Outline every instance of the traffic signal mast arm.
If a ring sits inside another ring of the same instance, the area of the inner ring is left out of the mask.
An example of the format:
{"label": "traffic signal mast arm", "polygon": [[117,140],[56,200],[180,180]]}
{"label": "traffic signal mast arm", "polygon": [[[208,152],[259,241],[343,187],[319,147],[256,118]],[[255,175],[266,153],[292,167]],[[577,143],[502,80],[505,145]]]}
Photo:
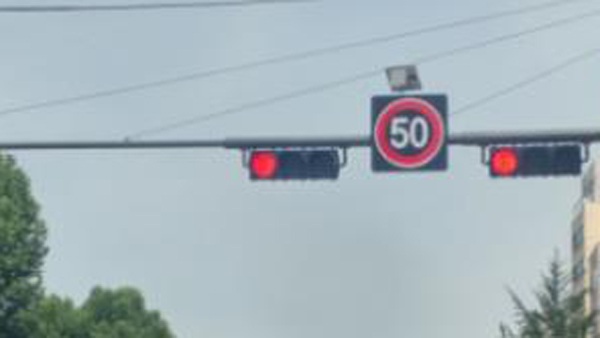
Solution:
{"label": "traffic signal mast arm", "polygon": [[451,134],[448,139],[448,143],[452,145],[473,146],[487,147],[487,146],[503,144],[521,144],[544,143],[580,143],[586,145],[600,141],[600,129],[575,129],[571,130],[541,131],[494,132],[468,132]]}
{"label": "traffic signal mast arm", "polygon": [[[543,143],[565,143],[563,142],[588,144],[600,142],[600,129],[591,129],[587,130],[580,129],[576,130],[544,131],[491,132],[466,132],[450,134],[447,141],[449,145],[486,147],[491,145],[504,144]],[[348,148],[361,147],[371,147],[371,138],[368,136],[356,136],[354,137],[289,138],[232,138],[224,140],[224,147],[232,149],[280,148],[296,147],[300,148],[323,147]]]}
{"label": "traffic signal mast arm", "polygon": [[[267,137],[245,138],[231,138],[207,140],[153,140],[81,141],[36,141],[0,142],[0,150],[72,150],[155,149],[196,148],[218,148],[248,150],[252,149],[311,148],[340,148],[345,149],[371,146],[371,136],[360,136],[324,137]],[[487,147],[492,145],[507,144],[548,143],[580,143],[585,145],[600,142],[600,129],[575,129],[571,130],[499,132],[465,132],[450,134],[447,141],[450,145]]]}

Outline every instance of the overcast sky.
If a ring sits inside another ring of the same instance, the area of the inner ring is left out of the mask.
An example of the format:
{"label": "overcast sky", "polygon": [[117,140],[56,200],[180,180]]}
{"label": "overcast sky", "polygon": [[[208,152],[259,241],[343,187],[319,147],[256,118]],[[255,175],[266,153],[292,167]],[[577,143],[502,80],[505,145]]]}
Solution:
{"label": "overcast sky", "polygon": [[[45,278],[48,291],[83,300],[94,285],[140,287],[151,308],[160,309],[179,337],[242,338],[495,337],[499,321],[511,320],[512,305],[505,289],[508,285],[525,295],[539,282],[539,276],[557,247],[568,260],[571,211],[580,193],[580,179],[490,180],[476,148],[451,148],[449,171],[431,174],[372,174],[369,149],[351,150],[349,164],[336,183],[253,183],[248,180],[239,152],[222,150],[14,152],[29,176],[50,231],[50,253],[46,261]],[[35,102],[191,73],[378,36],[536,3],[542,0],[482,0],[361,1],[324,0],[300,5],[131,13],[0,16],[0,110]],[[419,57],[580,13],[600,9],[600,1],[590,0],[546,11],[335,54],[165,87],[133,94],[0,117],[0,141],[41,140],[117,139],[138,131],[395,64],[409,63]],[[420,66],[425,92],[448,93],[451,108],[460,107],[597,46],[599,17]],[[378,77],[310,96],[156,135],[151,138],[218,138],[230,136],[345,135],[369,133],[370,96],[388,93],[384,72]],[[599,127],[600,61],[597,56],[527,88],[450,120],[450,131],[510,130]]]}

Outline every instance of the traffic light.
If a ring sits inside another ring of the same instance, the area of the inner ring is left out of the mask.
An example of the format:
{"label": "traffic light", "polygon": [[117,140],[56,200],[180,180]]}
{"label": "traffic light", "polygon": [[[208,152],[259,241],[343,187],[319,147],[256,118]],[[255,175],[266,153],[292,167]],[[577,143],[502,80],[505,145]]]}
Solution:
{"label": "traffic light", "polygon": [[342,165],[338,150],[332,149],[325,150],[254,150],[249,153],[248,166],[251,180],[333,180],[337,179]]}
{"label": "traffic light", "polygon": [[582,145],[578,144],[551,144],[549,145],[528,145],[506,146],[494,146],[489,149],[489,164],[490,176],[495,177],[517,177],[540,176],[577,175],[581,174],[581,167],[583,160],[583,152]]}

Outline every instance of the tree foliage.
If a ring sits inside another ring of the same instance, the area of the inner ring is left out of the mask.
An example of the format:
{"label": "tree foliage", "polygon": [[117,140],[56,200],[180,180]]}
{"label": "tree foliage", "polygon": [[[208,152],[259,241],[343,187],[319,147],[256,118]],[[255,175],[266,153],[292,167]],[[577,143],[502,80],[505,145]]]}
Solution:
{"label": "tree foliage", "polygon": [[28,178],[17,166],[13,158],[0,154],[0,338],[173,338],[167,324],[157,311],[147,311],[142,293],[133,288],[125,288],[110,290],[98,287],[93,289],[89,297],[80,307],[76,307],[70,299],[53,296],[45,296],[42,284],[42,268],[44,259],[48,251],[46,246],[47,230],[39,215],[39,208],[32,195]]}
{"label": "tree foliage", "polygon": [[17,167],[15,162],[10,156],[0,156],[0,338],[8,337],[13,338],[21,337],[19,319],[19,312],[30,308],[35,305],[42,293],[41,281],[41,271],[44,258],[47,252],[46,242],[46,228],[39,216],[39,208],[31,194],[29,181],[25,174]]}
{"label": "tree foliage", "polygon": [[90,323],[90,338],[169,338],[173,336],[167,325],[158,312],[147,310],[145,304],[143,297],[140,292],[132,288],[122,288],[113,291],[96,287],[92,292],[90,296],[82,307],[82,311],[84,312]]}
{"label": "tree foliage", "polygon": [[504,324],[500,325],[501,338],[587,338],[594,323],[595,313],[585,314],[585,293],[573,294],[570,289],[569,276],[564,272],[559,258],[555,257],[550,265],[548,273],[542,276],[542,288],[534,294],[537,301],[537,308],[533,309],[528,308],[522,300],[513,291],[509,291],[511,297],[516,309],[517,320],[515,330]]}
{"label": "tree foliage", "polygon": [[24,322],[26,327],[27,337],[34,338],[170,338],[175,336],[170,332],[167,324],[156,311],[147,311],[143,297],[140,292],[132,288],[120,288],[115,291],[96,287],[80,308],[76,308],[70,300],[52,296],[45,298],[35,309],[24,316]]}
{"label": "tree foliage", "polygon": [[57,296],[49,296],[43,298],[34,308],[21,314],[21,319],[23,330],[28,338],[39,338],[43,337],[52,338],[82,338],[87,336],[87,321],[83,313],[76,308],[71,300],[67,299],[62,299]]}

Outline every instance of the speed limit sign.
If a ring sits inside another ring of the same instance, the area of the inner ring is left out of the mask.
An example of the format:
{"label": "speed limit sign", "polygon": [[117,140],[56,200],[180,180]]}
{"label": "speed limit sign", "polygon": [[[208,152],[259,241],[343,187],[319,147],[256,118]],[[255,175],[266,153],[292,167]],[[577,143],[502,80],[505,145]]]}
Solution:
{"label": "speed limit sign", "polygon": [[404,171],[443,170],[447,169],[447,97],[443,95],[420,95],[416,96],[375,96],[372,100],[372,171]]}

